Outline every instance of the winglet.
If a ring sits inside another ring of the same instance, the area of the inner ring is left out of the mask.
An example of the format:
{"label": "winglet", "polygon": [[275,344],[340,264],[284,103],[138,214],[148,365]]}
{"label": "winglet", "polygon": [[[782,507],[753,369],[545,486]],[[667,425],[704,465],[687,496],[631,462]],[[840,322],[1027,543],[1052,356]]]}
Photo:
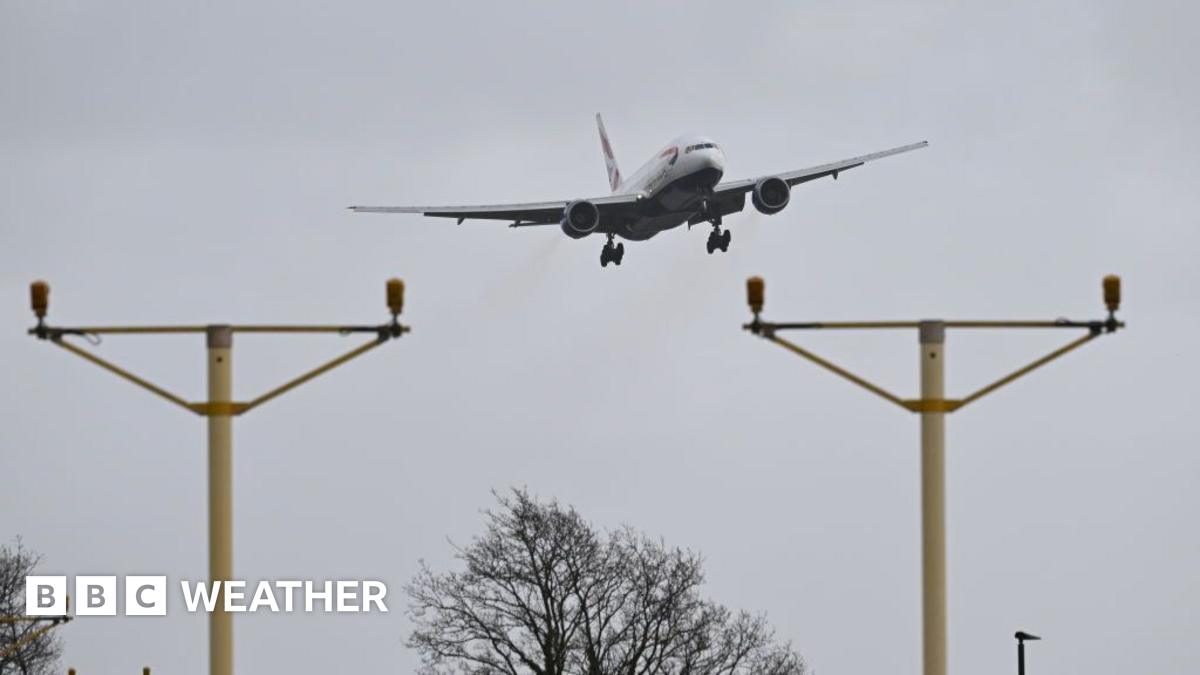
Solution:
{"label": "winglet", "polygon": [[621,183],[621,175],[605,129],[601,115],[597,112],[596,117],[597,123],[611,189],[615,194],[619,190]]}

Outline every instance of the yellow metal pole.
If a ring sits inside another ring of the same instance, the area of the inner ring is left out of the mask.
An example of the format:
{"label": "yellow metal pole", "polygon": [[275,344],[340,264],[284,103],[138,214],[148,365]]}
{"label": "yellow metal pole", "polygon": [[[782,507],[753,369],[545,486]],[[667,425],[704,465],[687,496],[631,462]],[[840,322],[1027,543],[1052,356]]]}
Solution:
{"label": "yellow metal pole", "polygon": [[766,339],[782,346],[792,352],[807,359],[819,366],[834,373],[851,382],[901,407],[908,407],[905,401],[895,395],[847,370],[842,368],[803,348],[785,339],[771,334]]}
{"label": "yellow metal pole", "polygon": [[89,352],[74,345],[60,337],[50,339],[52,343],[89,361],[128,381],[137,385],[169,401],[190,410],[188,402],[178,396],[99,357],[94,355]]}
{"label": "yellow metal pole", "polygon": [[[922,556],[923,608],[923,675],[947,675],[947,625],[945,535],[945,499],[944,412],[933,405],[921,411]],[[941,321],[922,321],[919,328],[921,395],[923,400],[942,400],[944,396],[944,356],[945,324]]]}
{"label": "yellow metal pole", "polygon": [[1087,343],[1096,337],[1097,333],[1090,333],[1049,354],[978,390],[962,399],[960,403],[960,407],[978,399],[1046,364],[1055,359]]}
{"label": "yellow metal pole", "polygon": [[[53,327],[46,325],[50,288],[44,281],[31,283],[31,307],[38,324],[29,330],[29,334],[57,345],[190,411],[206,416],[208,420],[208,522],[210,582],[228,582],[233,578],[232,531],[232,417],[274,398],[408,331],[397,319],[403,308],[404,283],[395,277],[386,282],[386,301],[393,320],[380,326],[313,325],[290,326],[272,325],[222,325]],[[232,396],[232,340],[234,332],[270,333],[376,333],[375,339],[266,393],[249,403],[234,403]],[[131,334],[196,333],[206,333],[208,389],[207,401],[200,403],[191,403],[63,339],[68,336],[87,336],[91,334]],[[224,611],[225,590],[224,586],[216,594],[216,603],[209,619],[209,675],[233,675],[233,639],[231,615]],[[71,619],[63,617],[41,631]]]}
{"label": "yellow metal pole", "polygon": [[[946,675],[948,668],[945,502],[945,414],[960,408],[1085,344],[1101,334],[1112,333],[1126,326],[1114,316],[1121,303],[1121,283],[1119,277],[1110,274],[1103,279],[1103,295],[1109,318],[1102,321],[1075,321],[1064,319],[1049,321],[881,321],[770,323],[761,321],[766,286],[760,276],[747,279],[747,298],[754,320],[742,327],[783,347],[921,416],[922,605],[923,675]],[[921,398],[912,400],[903,400],[851,373],[777,336],[776,331],[812,329],[890,329],[918,327]],[[1086,329],[1088,334],[959,400],[945,398],[944,344],[946,328],[1031,328]]]}
{"label": "yellow metal pole", "polygon": [[376,339],[362,345],[276,388],[269,391],[245,404],[239,412],[245,412],[279,396],[296,387],[337,367],[382,344],[382,340]]}
{"label": "yellow metal pole", "polygon": [[20,648],[29,643],[51,630],[61,622],[56,620],[44,626],[31,631],[20,637],[0,651],[0,658],[5,658],[11,655],[19,652]]}
{"label": "yellow metal pole", "polygon": [[[209,575],[212,582],[220,581],[225,582],[232,579],[232,420],[229,406],[225,406],[225,413],[208,415],[208,441]],[[207,329],[208,404],[228,404],[232,402],[232,328],[227,325],[211,325]],[[209,656],[210,675],[233,675],[233,643],[232,616],[224,610],[225,590],[223,586],[209,618],[210,637]]]}

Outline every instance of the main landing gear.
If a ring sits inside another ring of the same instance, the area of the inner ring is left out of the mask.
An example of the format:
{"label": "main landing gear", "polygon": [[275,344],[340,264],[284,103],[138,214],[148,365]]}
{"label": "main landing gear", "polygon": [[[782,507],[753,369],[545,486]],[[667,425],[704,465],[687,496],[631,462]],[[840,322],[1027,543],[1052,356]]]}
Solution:
{"label": "main landing gear", "polygon": [[614,235],[608,234],[608,240],[601,253],[600,262],[602,267],[606,267],[610,262],[619,266],[623,260],[624,252],[624,247],[623,242],[614,245]]}
{"label": "main landing gear", "polygon": [[726,252],[731,241],[731,232],[727,230],[722,231],[719,225],[714,225],[714,229],[709,235],[706,246],[708,254],[712,254],[716,250],[720,250]]}
{"label": "main landing gear", "polygon": [[707,252],[711,255],[714,251],[719,250],[726,252],[731,240],[731,233],[727,230],[721,231],[722,217],[720,211],[715,206],[711,191],[702,194],[701,211],[712,224],[714,229],[710,234],[706,246]]}

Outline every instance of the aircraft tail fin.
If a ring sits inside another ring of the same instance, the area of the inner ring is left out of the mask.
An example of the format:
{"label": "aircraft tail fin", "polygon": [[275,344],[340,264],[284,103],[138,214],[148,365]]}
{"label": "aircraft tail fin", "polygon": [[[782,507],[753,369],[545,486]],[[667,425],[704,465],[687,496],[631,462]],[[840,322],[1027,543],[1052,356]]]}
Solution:
{"label": "aircraft tail fin", "polygon": [[598,112],[596,118],[597,123],[611,189],[615,193],[619,190],[622,180],[620,172],[607,135],[601,116]]}

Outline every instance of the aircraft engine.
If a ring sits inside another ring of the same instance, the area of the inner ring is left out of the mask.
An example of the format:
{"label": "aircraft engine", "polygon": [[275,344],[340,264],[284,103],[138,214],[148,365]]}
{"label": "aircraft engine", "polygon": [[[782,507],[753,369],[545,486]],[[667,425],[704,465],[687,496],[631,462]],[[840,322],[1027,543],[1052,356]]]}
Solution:
{"label": "aircraft engine", "polygon": [[596,230],[600,222],[599,210],[594,203],[584,200],[577,200],[568,204],[564,211],[564,216],[561,226],[562,231],[568,236],[574,239],[580,239],[590,234]]}
{"label": "aircraft engine", "polygon": [[785,181],[777,177],[769,177],[758,180],[753,189],[752,203],[759,212],[769,215],[777,213],[787,206],[790,200],[790,188]]}

